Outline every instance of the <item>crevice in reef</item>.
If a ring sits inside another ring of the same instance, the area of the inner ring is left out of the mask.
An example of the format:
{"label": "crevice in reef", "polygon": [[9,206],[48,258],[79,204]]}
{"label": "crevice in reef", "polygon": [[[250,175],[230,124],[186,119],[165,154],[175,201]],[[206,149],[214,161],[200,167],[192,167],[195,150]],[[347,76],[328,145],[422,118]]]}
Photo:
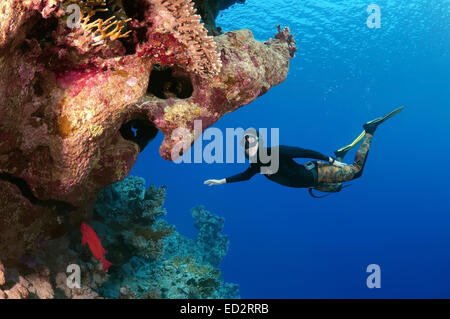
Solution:
{"label": "crevice in reef", "polygon": [[139,0],[122,0],[122,5],[124,10],[127,17],[135,19],[139,21],[141,21],[144,19],[144,15],[147,10],[149,4],[145,1]]}
{"label": "crevice in reef", "polygon": [[41,200],[36,197],[33,192],[31,188],[25,180],[21,178],[16,177],[6,173],[0,173],[0,180],[13,184],[18,187],[23,197],[25,197],[32,204],[36,206],[47,207],[55,207],[58,213],[68,213],[75,210],[76,207],[66,202],[55,200]]}
{"label": "crevice in reef", "polygon": [[45,93],[41,83],[43,82],[43,80],[39,74],[38,76],[37,74],[36,79],[33,85],[33,89],[36,96],[40,97],[44,95],[44,93]]}
{"label": "crevice in reef", "polygon": [[155,138],[159,131],[153,123],[148,120],[144,119],[134,119],[122,125],[120,132],[123,138],[127,140],[131,141],[135,143],[139,146],[140,151],[142,152],[148,144]]}
{"label": "crevice in reef", "polygon": [[[145,13],[148,9],[149,4],[145,1],[141,0],[108,0],[108,6],[112,8],[113,12],[124,20],[131,18],[139,22],[143,22],[145,18]],[[129,30],[133,30],[133,35],[128,37],[118,39],[126,49],[126,55],[132,55],[136,53],[136,43],[143,43],[147,41],[147,29],[144,25],[139,27],[139,23],[128,23]]]}
{"label": "crevice in reef", "polygon": [[165,67],[155,66],[151,74],[148,88],[146,93],[152,94],[159,98],[164,99],[172,98],[186,99],[191,97],[193,93],[194,89],[193,85],[190,78],[187,74],[183,75],[178,74],[174,75],[173,69],[169,67]]}
{"label": "crevice in reef", "polygon": [[52,36],[52,32],[56,31],[59,22],[58,18],[54,17],[46,18],[41,17],[36,23],[31,30],[27,36],[28,39],[33,39],[37,40],[39,44],[43,45],[44,44],[49,44],[53,42]]}

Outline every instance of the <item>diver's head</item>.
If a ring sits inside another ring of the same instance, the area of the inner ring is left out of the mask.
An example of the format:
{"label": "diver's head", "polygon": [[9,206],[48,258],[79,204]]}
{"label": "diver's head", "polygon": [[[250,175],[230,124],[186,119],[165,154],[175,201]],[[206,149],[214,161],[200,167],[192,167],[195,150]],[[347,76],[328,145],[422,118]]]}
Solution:
{"label": "diver's head", "polygon": [[243,137],[241,141],[241,145],[244,149],[245,153],[246,158],[253,158],[257,155],[259,147],[262,141],[260,137],[259,132],[255,129],[252,128],[245,131]]}

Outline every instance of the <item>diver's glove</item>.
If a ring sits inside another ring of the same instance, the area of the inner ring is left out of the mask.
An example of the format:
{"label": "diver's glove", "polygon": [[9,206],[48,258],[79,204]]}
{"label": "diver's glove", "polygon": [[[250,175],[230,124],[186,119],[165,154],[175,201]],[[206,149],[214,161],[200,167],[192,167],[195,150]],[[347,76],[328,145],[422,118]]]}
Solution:
{"label": "diver's glove", "polygon": [[221,185],[226,183],[226,179],[217,180],[215,179],[209,179],[211,180],[207,180],[203,183],[206,185],[211,186]]}
{"label": "diver's glove", "polygon": [[331,157],[329,159],[329,163],[333,166],[340,168],[344,168],[348,165],[346,164],[341,162]]}

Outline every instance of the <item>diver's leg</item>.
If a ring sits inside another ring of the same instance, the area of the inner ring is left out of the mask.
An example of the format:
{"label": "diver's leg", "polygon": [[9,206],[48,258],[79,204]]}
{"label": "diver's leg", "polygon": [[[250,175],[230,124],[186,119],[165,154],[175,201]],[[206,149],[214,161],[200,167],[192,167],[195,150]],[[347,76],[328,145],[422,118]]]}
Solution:
{"label": "diver's leg", "polygon": [[364,137],[366,133],[365,129],[352,143],[334,152],[337,160],[342,162],[345,156],[348,152],[349,151],[354,148],[357,144],[361,142],[361,141]]}
{"label": "diver's leg", "polygon": [[343,168],[339,168],[326,163],[320,162],[318,164],[318,183],[340,183],[349,181],[357,178],[361,176],[366,162],[373,136],[372,134],[366,133],[356,155],[354,163]]}
{"label": "diver's leg", "polygon": [[346,153],[349,150],[364,136],[362,139],[362,143],[357,153],[354,163],[343,168],[338,168],[326,163],[320,162],[317,163],[318,171],[318,183],[340,183],[352,180],[361,176],[363,172],[369,151],[369,150],[373,136],[379,125],[383,123],[387,120],[400,113],[404,107],[400,107],[384,117],[370,121],[363,125],[365,131],[350,145],[335,152],[337,157],[342,158]]}
{"label": "diver's leg", "polygon": [[364,138],[363,137],[362,143],[359,148],[356,155],[354,163],[351,165],[349,165],[353,167],[354,174],[353,179],[358,178],[362,175],[367,159],[369,152],[371,143],[373,138],[373,134],[367,133],[366,134]]}

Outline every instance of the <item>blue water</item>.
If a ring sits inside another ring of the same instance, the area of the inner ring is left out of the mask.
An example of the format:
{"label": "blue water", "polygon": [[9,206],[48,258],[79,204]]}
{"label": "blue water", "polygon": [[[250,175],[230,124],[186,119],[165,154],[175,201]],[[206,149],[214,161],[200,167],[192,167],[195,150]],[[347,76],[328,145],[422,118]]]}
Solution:
{"label": "blue water", "polygon": [[[175,225],[182,234],[195,236],[189,209],[201,204],[214,213],[226,218],[225,233],[230,236],[231,248],[222,266],[225,280],[240,284],[242,298],[450,298],[450,198],[449,194],[450,164],[450,0],[376,1],[381,9],[381,29],[369,29],[366,24],[368,1],[270,0],[247,0],[246,5],[236,5],[223,12],[217,22],[225,31],[246,28],[251,29],[258,40],[265,40],[273,36],[277,24],[289,25],[296,38],[300,50],[292,63],[288,80],[251,104],[222,118],[215,126],[222,129],[240,127],[280,128],[280,144],[311,148],[331,155],[335,149],[352,141],[361,131],[361,124],[403,105],[407,106],[402,113],[385,124],[377,131],[363,177],[341,193],[321,200],[310,198],[306,190],[286,188],[271,182],[261,175],[247,182],[210,188],[203,185],[204,179],[228,177],[247,168],[247,164],[173,164],[162,159],[158,153],[161,135],[141,155],[132,174],[144,177],[150,183],[168,186],[166,206],[168,213],[167,220]],[[381,289],[369,289],[366,285],[366,266],[377,263],[381,268]],[[354,152],[347,159],[348,163],[353,160]]]}

